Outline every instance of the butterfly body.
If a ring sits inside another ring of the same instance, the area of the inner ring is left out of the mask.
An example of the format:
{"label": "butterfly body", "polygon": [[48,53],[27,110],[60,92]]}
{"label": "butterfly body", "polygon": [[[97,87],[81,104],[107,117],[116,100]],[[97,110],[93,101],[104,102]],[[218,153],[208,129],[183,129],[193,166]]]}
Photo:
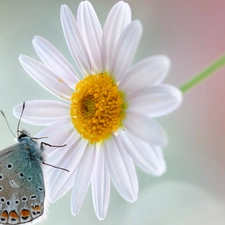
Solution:
{"label": "butterfly body", "polygon": [[29,133],[23,130],[18,137],[18,143],[11,146],[1,151],[0,152],[0,224],[21,224],[25,223],[30,222],[39,217],[43,214],[44,210],[45,189],[42,168],[41,168],[43,160],[43,146],[38,144],[29,134]]}

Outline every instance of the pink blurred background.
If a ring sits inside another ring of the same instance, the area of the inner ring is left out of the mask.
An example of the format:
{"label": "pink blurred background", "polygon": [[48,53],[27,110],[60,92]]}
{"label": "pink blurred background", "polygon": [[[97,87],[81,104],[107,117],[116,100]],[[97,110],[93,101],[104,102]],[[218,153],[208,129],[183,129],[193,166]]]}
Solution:
{"label": "pink blurred background", "polygon": [[[54,204],[50,205],[47,219],[42,224],[102,224],[106,225],[119,224],[189,225],[223,225],[225,221],[225,118],[225,67],[210,78],[189,92],[185,93],[183,105],[177,111],[158,120],[168,133],[169,145],[164,149],[168,168],[166,174],[159,178],[154,178],[138,170],[140,185],[139,199],[136,203],[130,204],[124,201],[117,193],[112,187],[110,205],[107,217],[103,223],[97,220],[94,213],[90,190],[79,215],[74,218],[70,212],[70,193]],[[138,19],[142,22],[144,31],[134,62],[151,55],[164,54],[171,58],[172,66],[166,82],[178,87],[204,68],[218,57],[225,53],[225,1],[219,0],[148,0],[127,0],[132,10],[132,19]],[[7,115],[13,130],[16,129],[17,121],[12,114],[13,106],[23,101],[35,99],[54,99],[56,98],[43,89],[24,72],[17,59],[20,53],[28,55],[37,59],[31,43],[34,35],[39,35],[47,39],[59,49],[74,66],[64,39],[60,23],[59,12],[61,4],[67,4],[75,14],[79,2],[74,0],[22,1],[5,0],[0,2],[0,97],[0,107]],[[92,2],[102,24],[111,8],[117,1],[92,0]],[[0,119],[0,149],[12,144],[13,138],[6,126],[3,119]],[[22,125],[34,134],[42,128],[26,124]]]}

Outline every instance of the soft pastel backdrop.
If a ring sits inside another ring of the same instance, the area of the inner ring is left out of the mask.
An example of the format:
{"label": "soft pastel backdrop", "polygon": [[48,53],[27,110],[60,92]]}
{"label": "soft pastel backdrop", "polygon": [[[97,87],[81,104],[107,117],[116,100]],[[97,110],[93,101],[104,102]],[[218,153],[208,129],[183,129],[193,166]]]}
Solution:
{"label": "soft pastel backdrop", "polygon": [[[168,170],[161,178],[155,178],[138,170],[140,185],[139,200],[135,203],[131,204],[124,201],[112,186],[110,205],[106,219],[102,222],[97,220],[93,208],[90,189],[78,216],[73,217],[70,212],[70,192],[64,197],[55,203],[49,205],[47,219],[40,224],[47,225],[70,225],[74,224],[89,225],[139,224],[168,225],[225,225],[225,102],[225,67],[209,79],[185,95],[182,107],[177,111],[158,120],[168,133],[169,143],[164,149]],[[225,1],[219,0],[127,0],[132,10],[132,18],[141,20],[144,31],[134,62],[151,55],[164,54],[171,58],[172,66],[166,82],[179,87],[185,81],[198,72],[210,62],[225,52]],[[16,130],[18,120],[11,115],[13,106],[24,101],[36,99],[57,99],[46,91],[27,75],[18,62],[18,55],[22,53],[38,59],[32,47],[31,41],[34,35],[39,35],[47,39],[59,49],[74,66],[74,64],[66,45],[60,23],[59,11],[61,4],[67,4],[75,15],[79,1],[75,0],[23,0],[19,1],[9,0],[0,0],[0,108],[5,112],[13,130]],[[91,0],[103,25],[109,10],[117,1]],[[0,117],[0,149],[12,144],[14,138],[10,133],[2,117]],[[36,127],[22,123],[22,127],[28,129],[34,135],[43,127]]]}

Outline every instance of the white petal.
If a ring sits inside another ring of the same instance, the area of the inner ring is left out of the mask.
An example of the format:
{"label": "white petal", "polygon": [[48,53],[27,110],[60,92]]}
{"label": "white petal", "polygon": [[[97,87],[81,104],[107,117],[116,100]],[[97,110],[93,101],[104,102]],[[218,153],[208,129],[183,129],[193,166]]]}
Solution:
{"label": "white petal", "polygon": [[[73,172],[75,171],[70,171],[69,177],[66,176],[67,179],[63,181],[64,183],[58,180],[57,185],[55,188],[51,185],[51,180],[49,180],[48,188],[48,192],[47,197],[48,195],[48,200],[52,203],[56,202],[58,200],[66,194],[72,187],[74,183],[74,176]],[[58,191],[56,194],[51,191],[51,190]],[[67,173],[65,170],[64,173]],[[64,175],[63,178],[65,178]]]}
{"label": "white petal", "polygon": [[[25,107],[21,120],[27,123],[33,124],[36,125],[46,126],[50,125],[57,120],[69,118],[70,116],[70,108],[68,104],[65,104],[58,101],[48,100],[32,100],[34,101],[29,101],[25,102]],[[23,104],[21,103],[13,108],[13,113],[15,117],[20,118],[22,110]]]}
{"label": "white petal", "polygon": [[[75,139],[72,145],[67,147],[68,148],[65,155],[58,153],[59,163],[58,161],[57,166],[64,168],[69,170],[71,172],[62,171],[64,170],[59,170],[52,168],[50,172],[52,172],[51,173],[47,175],[50,176],[49,187],[50,185],[49,193],[51,202],[55,202],[56,201],[60,198],[67,193],[72,186],[73,185],[76,174],[75,172],[76,168],[80,161],[87,145],[87,141],[81,138],[77,140]],[[51,158],[55,157],[57,156],[52,156],[50,159],[49,157],[47,163],[51,163]]]}
{"label": "white petal", "polygon": [[156,148],[157,147],[152,146],[148,143],[140,140],[133,135],[127,130],[123,131],[122,129],[119,135],[119,136],[124,146],[124,147],[133,160],[142,170],[155,176],[159,176],[163,174],[165,172],[166,168],[165,160],[164,160],[162,151],[160,147]]}
{"label": "white petal", "polygon": [[70,100],[72,93],[72,91],[70,87],[58,76],[41,63],[29,57],[24,55],[20,55],[19,60],[25,71],[36,81],[46,89],[50,92],[58,97],[68,101]]}
{"label": "white petal", "polygon": [[50,43],[46,40],[41,37],[37,36],[35,36],[32,42],[35,50],[39,57],[48,68],[56,74],[63,80],[72,88],[75,88],[76,83],[79,81],[79,77],[76,72],[73,68],[61,53]]}
{"label": "white petal", "polygon": [[84,43],[83,38],[80,33],[75,19],[72,13],[68,7],[69,6],[63,5],[62,4],[60,13],[61,17],[61,21],[62,27],[67,44],[70,51],[78,67],[84,75],[91,74],[92,70],[91,66],[91,62],[86,48]]}
{"label": "white petal", "polygon": [[104,71],[103,70],[102,66],[101,53],[101,49],[102,29],[100,23],[93,7],[90,2],[86,1],[82,1],[84,2],[81,2],[78,8],[77,19],[77,24],[82,36],[90,56],[93,71],[96,73]]}
{"label": "white petal", "polygon": [[164,157],[163,151],[161,146],[153,146],[153,151],[154,149],[155,154],[157,157],[160,163],[161,167],[161,174],[159,172],[159,176],[160,175],[165,172],[166,170],[166,163]]}
{"label": "white petal", "polygon": [[[81,144],[82,147],[83,142],[80,140],[83,140],[80,135],[77,131],[73,129],[72,132],[69,128],[68,131],[64,131],[64,132],[60,138],[64,140],[60,141],[62,140],[59,141],[62,142],[67,145],[64,147],[60,147],[52,149],[53,148],[49,148],[45,150],[45,153],[47,153],[45,157],[46,162],[48,162],[52,164],[60,167],[65,166],[63,162],[62,158],[68,154],[68,149],[74,149],[75,147],[79,148]],[[72,168],[67,168],[68,165],[66,165],[66,169],[70,170]],[[48,168],[47,171],[49,170],[50,172],[51,167],[46,167]],[[59,127],[62,129],[65,127]],[[61,161],[63,163],[60,165]],[[73,161],[76,162],[76,160]],[[75,162],[74,165],[76,164]]]}
{"label": "white petal", "polygon": [[111,139],[106,141],[105,146],[105,154],[107,162],[107,166],[113,183],[120,194],[124,199],[130,202],[133,202],[137,200],[138,190],[138,182],[136,173],[133,161],[132,160],[120,142],[119,138],[113,136]]}
{"label": "white petal", "polygon": [[124,29],[131,21],[131,12],[130,8],[128,4],[123,2],[124,1],[121,1],[116,4],[113,7],[109,13],[105,23],[103,31],[102,46],[102,58],[104,69],[105,70],[107,71],[110,67],[112,59],[112,53],[121,34]]}
{"label": "white petal", "polygon": [[[74,129],[74,128],[71,122],[71,119],[63,119],[55,122],[49,126],[40,131],[35,137],[40,138],[47,137],[46,142],[52,145],[60,146],[66,144],[65,142],[68,138],[73,133]],[[65,147],[56,148],[58,147],[50,147],[46,146],[44,151],[46,154],[46,155],[51,153],[57,149],[60,149],[62,152]]]}
{"label": "white petal", "polygon": [[133,21],[125,28],[120,37],[113,52],[112,61],[112,62],[111,66],[109,70],[116,79],[118,81],[122,79],[129,67],[132,61],[138,45],[141,35],[142,31],[142,27],[140,22],[136,20],[137,21]]}
{"label": "white petal", "polygon": [[128,95],[135,91],[147,86],[151,86],[159,84],[164,80],[167,75],[170,68],[170,62],[168,57],[161,55],[163,56],[155,56],[144,59],[139,62],[133,66],[129,70],[124,76],[119,85],[126,93]]}
{"label": "white petal", "polygon": [[96,150],[94,145],[92,145],[88,144],[82,157],[79,164],[76,169],[74,173],[75,175],[75,181],[73,187],[71,203],[71,209],[73,216],[77,215],[81,207],[86,194],[90,183],[92,174],[94,169],[96,158]]}
{"label": "white petal", "polygon": [[129,96],[128,97],[128,103],[129,107],[127,111],[128,113],[131,112],[136,112],[142,114],[148,115],[151,117],[156,117],[165,115],[172,112],[180,106],[182,102],[182,92],[178,89],[170,85],[168,85],[162,84],[164,85],[148,87],[139,90]]}
{"label": "white petal", "polygon": [[110,193],[110,178],[108,170],[106,165],[105,154],[104,149],[99,148],[101,149],[97,149],[98,153],[98,155],[96,164],[95,169],[93,173],[92,180],[92,193],[93,201],[95,212],[99,220],[104,220],[106,215],[109,203]]}
{"label": "white petal", "polygon": [[[74,153],[74,149],[73,146],[75,145],[77,146],[79,142],[80,136],[74,129],[71,134],[67,133],[65,133],[69,136],[64,136],[64,140],[63,140],[66,145],[65,147],[61,147],[55,148],[53,150],[50,148],[44,150],[44,161],[49,164],[56,166],[62,167],[63,168],[62,164],[63,164],[62,159],[67,157],[70,158],[70,155]],[[51,188],[53,181],[56,178],[51,175],[55,172],[59,172],[60,171],[50,166],[46,166],[42,168],[45,174],[45,178],[48,180],[51,180],[49,187]],[[69,168],[67,164],[65,167],[65,169],[70,170],[70,175],[72,174],[71,172],[71,168],[73,171],[75,168],[76,167]],[[76,151],[78,151],[77,148]],[[47,152],[48,154],[45,153]]]}
{"label": "white petal", "polygon": [[[50,137],[45,142],[52,145],[56,145],[59,146],[64,144],[68,144],[67,146],[61,147],[50,147],[46,146],[44,152],[45,158],[44,156],[44,161],[54,166],[60,166],[62,165],[58,164],[60,162],[61,158],[62,157],[66,156],[69,154],[68,150],[71,146],[71,138],[75,139],[74,132],[75,132],[70,120],[59,120],[43,130],[36,135],[36,137]],[[46,180],[50,180],[54,177],[51,176],[53,170],[58,172],[62,170],[56,169],[51,167],[47,165],[43,167],[45,178]],[[68,185],[63,187],[60,191],[61,191],[61,196],[62,196],[69,190],[72,185],[70,186]],[[54,201],[55,199],[52,193],[52,191],[49,195],[50,201]],[[62,166],[62,167],[66,169],[68,165],[64,166],[66,167]],[[67,171],[63,171],[66,175]],[[52,183],[50,181],[50,188]],[[58,199],[59,194],[57,195]],[[72,176],[72,173],[68,173],[71,174]]]}
{"label": "white petal", "polygon": [[167,139],[165,134],[163,130],[159,124],[149,117],[143,114],[144,115],[134,112],[128,112],[125,119],[123,122],[124,127],[130,131],[133,135],[148,143],[150,143],[153,145],[165,146],[167,143]]}

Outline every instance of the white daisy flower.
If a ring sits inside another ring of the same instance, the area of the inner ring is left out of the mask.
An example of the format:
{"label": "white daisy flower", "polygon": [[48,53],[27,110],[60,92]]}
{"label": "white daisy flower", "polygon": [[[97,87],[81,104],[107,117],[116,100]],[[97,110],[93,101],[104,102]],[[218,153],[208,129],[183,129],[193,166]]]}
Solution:
{"label": "white daisy flower", "polygon": [[[33,40],[34,49],[43,63],[24,55],[20,55],[19,60],[26,72],[41,85],[66,103],[49,100],[38,100],[26,102],[26,107],[22,120],[31,124],[48,126],[37,135],[38,137],[49,136],[48,142],[57,145],[67,144],[65,148],[46,149],[47,163],[69,169],[70,173],[49,167],[46,172],[49,179],[49,193],[50,201],[54,202],[63,196],[72,188],[71,210],[73,215],[77,215],[81,207],[89,186],[91,184],[94,208],[98,219],[103,220],[107,212],[110,195],[110,179],[123,198],[129,202],[137,201],[138,194],[138,181],[135,169],[135,164],[147,173],[156,176],[162,175],[167,168],[163,157],[162,147],[166,145],[167,140],[163,130],[153,118],[165,115],[177,109],[182,101],[182,94],[176,87],[162,83],[168,72],[170,65],[169,59],[164,56],[156,56],[147,58],[130,67],[132,61],[142,33],[141,23],[137,20],[131,21],[131,13],[129,5],[121,1],[114,5],[108,15],[103,30],[91,3],[85,0],[79,4],[76,20],[67,6],[62,4],[61,11],[61,21],[64,34],[68,47],[79,71],[75,70],[56,48],[43,38],[36,36]],[[14,115],[20,117],[22,104],[14,107]]]}

